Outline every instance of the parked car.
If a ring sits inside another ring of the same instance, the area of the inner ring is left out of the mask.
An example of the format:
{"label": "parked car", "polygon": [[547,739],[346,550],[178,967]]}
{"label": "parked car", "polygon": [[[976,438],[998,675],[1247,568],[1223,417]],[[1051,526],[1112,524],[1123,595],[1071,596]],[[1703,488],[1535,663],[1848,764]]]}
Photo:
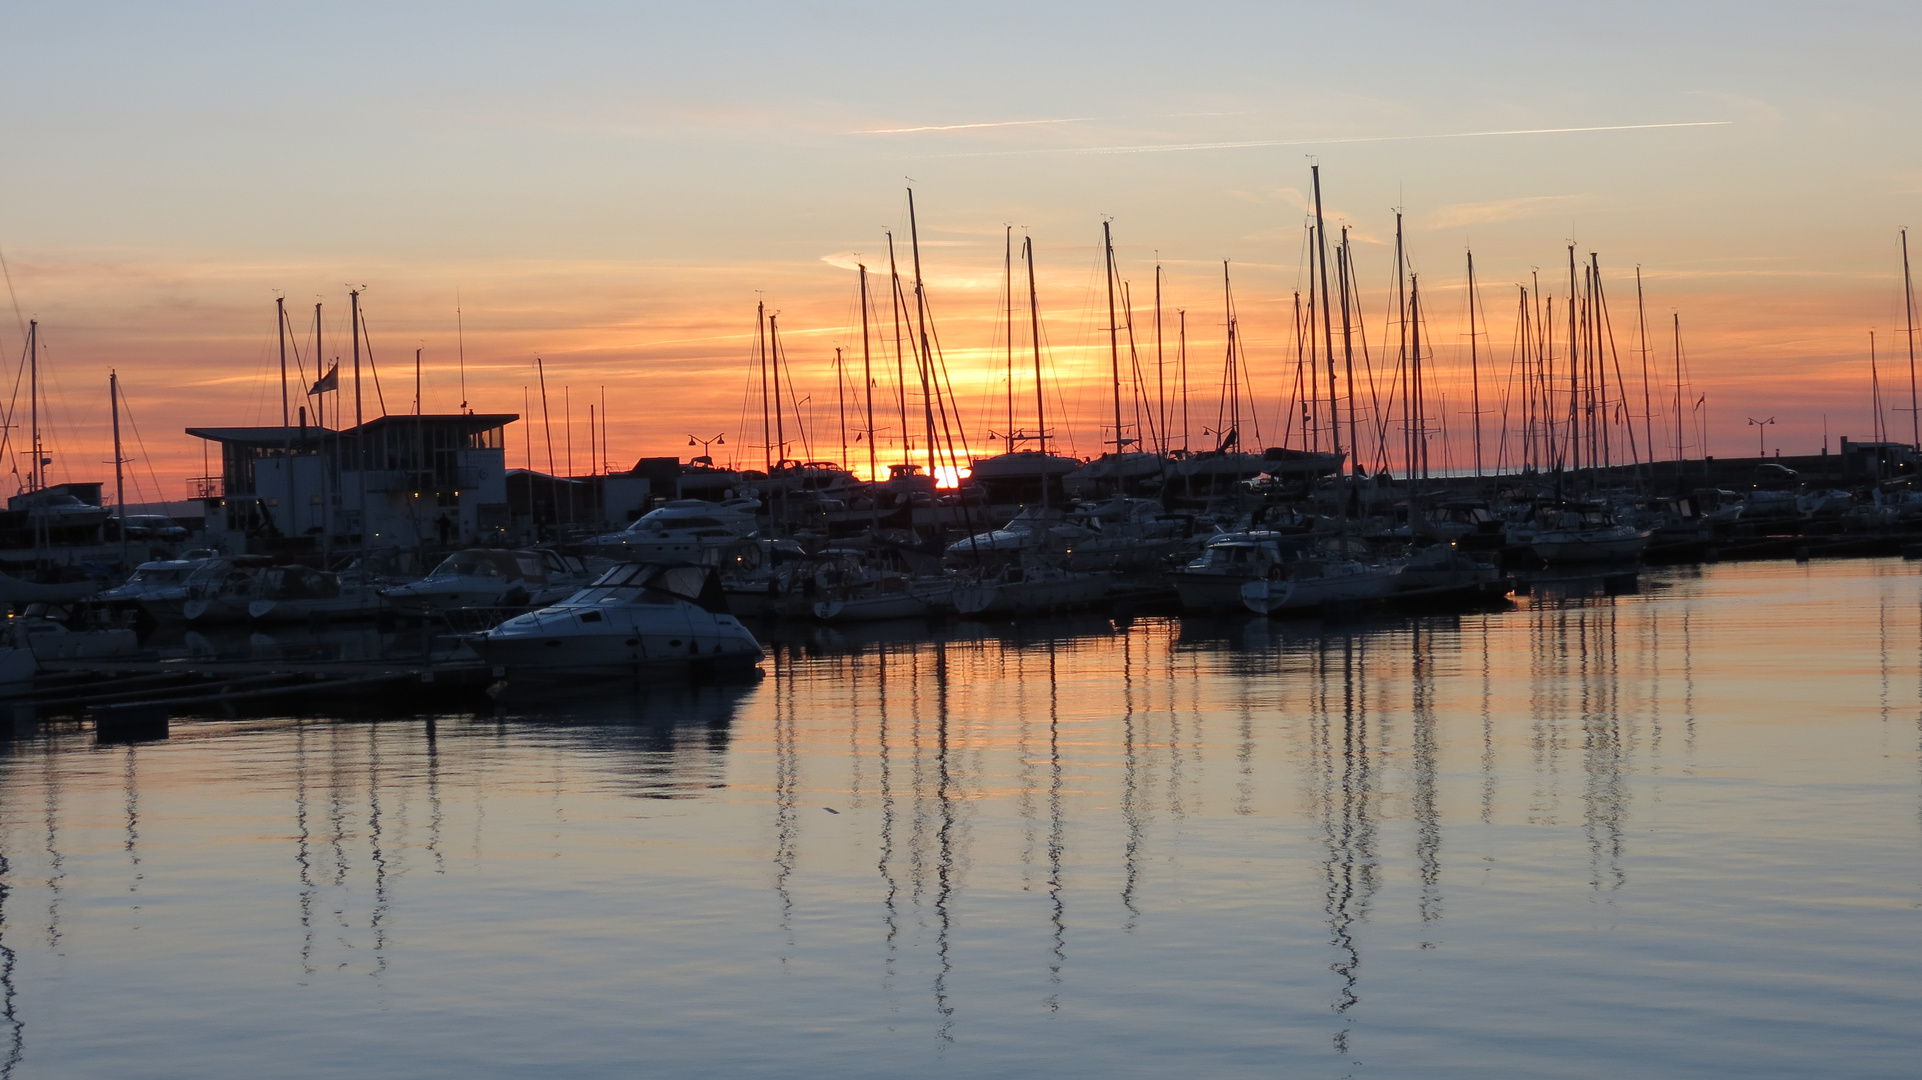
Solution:
{"label": "parked car", "polygon": [[170,541],[185,540],[189,534],[187,530],[165,515],[128,515],[125,519],[125,531],[128,538]]}

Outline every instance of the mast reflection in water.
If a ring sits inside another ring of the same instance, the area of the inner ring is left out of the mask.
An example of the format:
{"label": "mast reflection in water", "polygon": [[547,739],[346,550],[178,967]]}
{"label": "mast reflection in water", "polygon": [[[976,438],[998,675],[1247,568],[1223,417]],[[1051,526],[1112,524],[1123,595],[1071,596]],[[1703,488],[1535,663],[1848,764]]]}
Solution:
{"label": "mast reflection in water", "polygon": [[1639,589],[1577,583],[1489,616],[1320,624],[1144,619],[776,632],[761,682],[647,692],[594,687],[486,712],[359,721],[317,716],[177,721],[170,741],[99,748],[78,728],[20,734],[0,751],[0,1077],[146,1071],[164,1057],[201,1076],[253,1076],[299,1059],[319,1073],[497,1074],[650,1070],[673,1075],[891,1076],[937,1068],[957,1074],[1237,1075],[1297,1066],[1334,1072],[1900,1074],[1914,1058],[1922,749],[1922,646],[1922,580],[1901,563],[1736,566],[1645,575]]}

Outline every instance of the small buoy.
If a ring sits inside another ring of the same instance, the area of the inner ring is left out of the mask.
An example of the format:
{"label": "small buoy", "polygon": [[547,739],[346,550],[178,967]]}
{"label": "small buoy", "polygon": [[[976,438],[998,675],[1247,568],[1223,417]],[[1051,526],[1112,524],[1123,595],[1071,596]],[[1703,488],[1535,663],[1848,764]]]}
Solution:
{"label": "small buoy", "polygon": [[1807,563],[1810,559],[1810,548],[1805,545],[1796,548],[1794,554],[1795,561],[1799,563]]}

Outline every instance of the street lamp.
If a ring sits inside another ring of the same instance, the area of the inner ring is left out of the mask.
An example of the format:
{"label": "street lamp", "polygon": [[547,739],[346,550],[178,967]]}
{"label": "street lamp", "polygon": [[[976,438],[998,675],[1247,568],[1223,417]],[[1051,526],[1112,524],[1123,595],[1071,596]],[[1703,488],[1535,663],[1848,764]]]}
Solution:
{"label": "street lamp", "polygon": [[1746,418],[1749,426],[1756,426],[1758,430],[1758,458],[1765,457],[1764,434],[1766,426],[1776,424],[1776,418],[1772,416],[1764,420],[1758,420],[1754,418]]}
{"label": "street lamp", "polygon": [[725,445],[724,432],[710,439],[701,439],[688,434],[688,447],[701,446],[702,454],[692,459],[693,463],[702,463],[712,466],[713,462],[708,449],[713,445]]}

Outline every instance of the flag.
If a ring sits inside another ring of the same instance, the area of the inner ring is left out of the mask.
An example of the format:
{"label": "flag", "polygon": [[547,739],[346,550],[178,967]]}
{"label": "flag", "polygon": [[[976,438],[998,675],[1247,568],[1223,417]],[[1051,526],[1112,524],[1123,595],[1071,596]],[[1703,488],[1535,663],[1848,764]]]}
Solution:
{"label": "flag", "polygon": [[338,370],[338,363],[336,362],[323,377],[318,380],[308,392],[308,396],[314,396],[330,391],[337,391],[339,387]]}

